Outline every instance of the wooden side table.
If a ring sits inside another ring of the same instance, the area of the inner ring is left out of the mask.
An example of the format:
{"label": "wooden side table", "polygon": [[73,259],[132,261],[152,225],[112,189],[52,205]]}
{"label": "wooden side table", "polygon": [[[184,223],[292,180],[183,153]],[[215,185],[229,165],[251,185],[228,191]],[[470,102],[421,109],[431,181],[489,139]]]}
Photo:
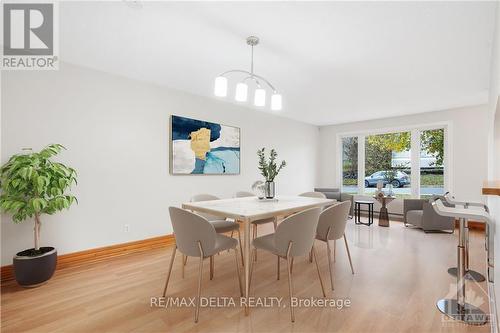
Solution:
{"label": "wooden side table", "polygon": [[382,206],[379,213],[379,219],[378,224],[379,226],[388,227],[390,226],[388,211],[386,205],[388,204],[396,198],[392,196],[374,196],[374,197],[377,201],[381,203]]}

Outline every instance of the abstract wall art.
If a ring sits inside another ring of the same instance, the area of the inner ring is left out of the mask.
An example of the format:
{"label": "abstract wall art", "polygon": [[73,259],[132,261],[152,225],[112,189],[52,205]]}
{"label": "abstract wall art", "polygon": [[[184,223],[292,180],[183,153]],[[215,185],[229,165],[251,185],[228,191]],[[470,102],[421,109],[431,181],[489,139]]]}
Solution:
{"label": "abstract wall art", "polygon": [[209,174],[213,175],[240,174],[240,128],[178,116],[171,115],[171,130],[170,169],[172,174],[182,175],[191,174]]}

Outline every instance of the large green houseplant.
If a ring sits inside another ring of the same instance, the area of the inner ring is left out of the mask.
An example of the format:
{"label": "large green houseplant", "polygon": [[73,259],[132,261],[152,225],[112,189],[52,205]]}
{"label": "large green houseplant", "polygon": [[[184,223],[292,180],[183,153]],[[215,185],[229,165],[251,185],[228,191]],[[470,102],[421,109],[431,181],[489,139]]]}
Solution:
{"label": "large green houseplant", "polygon": [[274,198],[275,194],[275,187],[274,178],[278,175],[282,168],[286,166],[286,161],[282,160],[279,164],[276,161],[278,155],[275,149],[271,149],[269,154],[269,158],[267,160],[265,152],[265,148],[261,148],[257,153],[259,159],[259,163],[258,168],[265,179],[265,194],[266,198],[270,199]]}
{"label": "large green houseplant", "polygon": [[51,144],[38,152],[34,152],[30,149],[25,149],[25,153],[13,155],[0,169],[0,210],[5,213],[11,214],[14,223],[19,223],[30,219],[34,219],[34,247],[17,253],[13,261],[16,279],[22,286],[32,286],[40,284],[48,280],[54,272],[57,260],[57,253],[54,247],[40,247],[40,240],[41,218],[43,214],[51,215],[68,208],[76,201],[75,197],[69,193],[71,186],[76,183],[76,170],[52,159],[65,148],[59,144]]}

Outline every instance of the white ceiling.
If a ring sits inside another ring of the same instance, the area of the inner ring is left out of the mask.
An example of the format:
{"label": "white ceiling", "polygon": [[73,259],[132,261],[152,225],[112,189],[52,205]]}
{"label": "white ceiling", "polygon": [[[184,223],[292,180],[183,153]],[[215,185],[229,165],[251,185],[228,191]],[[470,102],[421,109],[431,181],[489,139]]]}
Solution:
{"label": "white ceiling", "polygon": [[[244,39],[251,34],[261,37],[261,43],[255,50],[255,68],[257,73],[269,79],[283,94],[284,109],[279,113],[283,116],[318,125],[341,123],[431,111],[447,108],[484,103],[487,99],[496,2],[203,2],[142,3],[141,9],[122,2],[60,2],[60,52],[62,60],[112,73],[156,83],[192,93],[213,98],[213,79],[219,73],[228,69],[249,67],[249,49]],[[271,112],[267,107],[257,112]]]}

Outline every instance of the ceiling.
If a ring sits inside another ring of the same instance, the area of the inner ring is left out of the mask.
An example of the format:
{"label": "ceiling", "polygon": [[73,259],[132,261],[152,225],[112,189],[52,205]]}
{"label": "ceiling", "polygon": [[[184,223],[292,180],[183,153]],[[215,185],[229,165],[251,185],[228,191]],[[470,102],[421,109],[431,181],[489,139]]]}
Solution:
{"label": "ceiling", "polygon": [[[145,2],[135,5],[125,2],[60,2],[60,57],[65,61],[213,98],[213,78],[222,71],[237,68],[249,69],[250,54],[244,38],[256,34],[262,40],[255,50],[255,72],[270,80],[283,95],[283,110],[276,114],[316,125],[324,125],[388,117],[484,103],[487,99],[496,2],[475,2],[175,2]],[[247,112],[274,112],[267,107]]]}

